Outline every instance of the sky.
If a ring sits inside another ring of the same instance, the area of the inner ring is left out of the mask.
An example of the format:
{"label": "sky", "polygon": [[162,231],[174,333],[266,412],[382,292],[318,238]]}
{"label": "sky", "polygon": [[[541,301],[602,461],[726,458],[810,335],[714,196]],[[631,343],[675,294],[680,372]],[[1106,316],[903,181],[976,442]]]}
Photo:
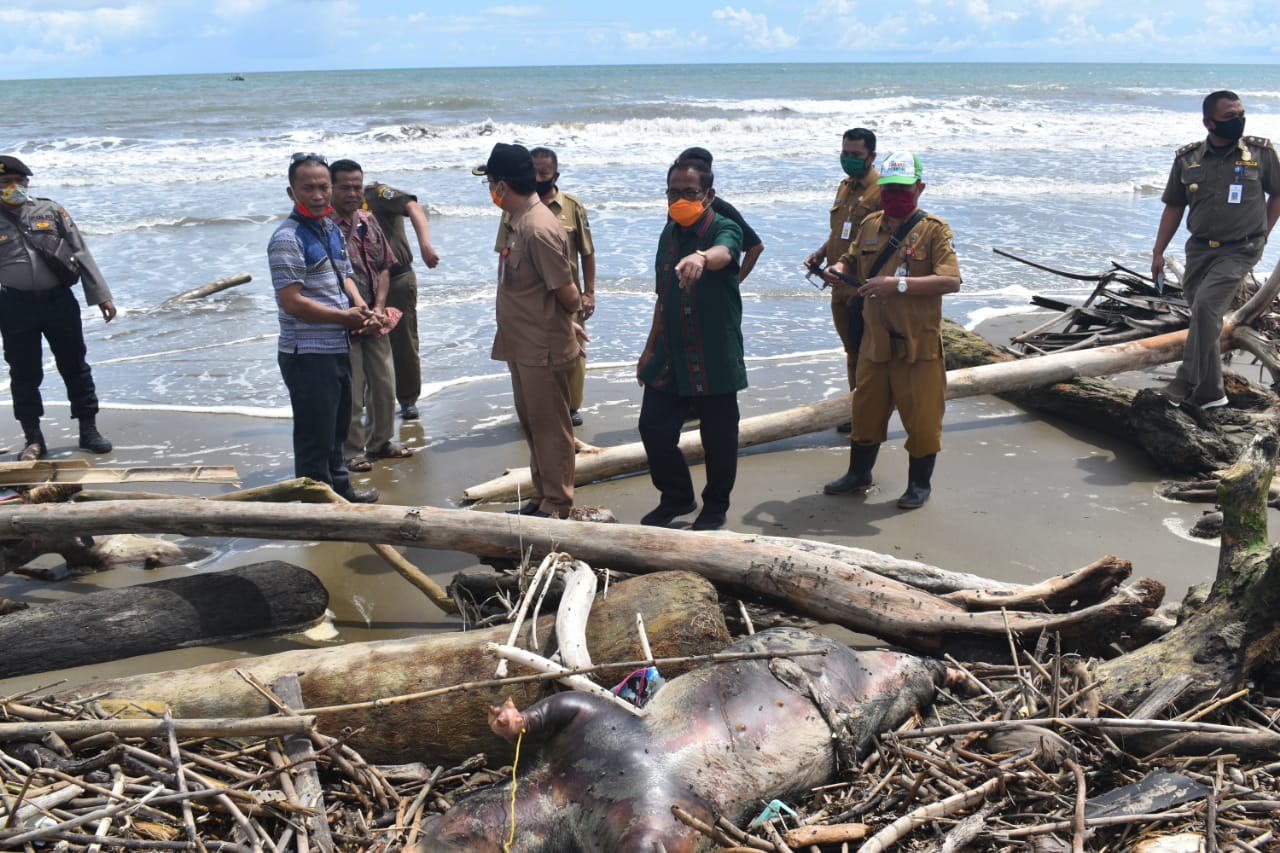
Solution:
{"label": "sky", "polygon": [[748,0],[742,5],[694,0],[660,0],[487,4],[354,0],[48,0],[34,7],[0,9],[0,79],[380,68],[743,62],[823,62],[978,61],[1270,63],[1280,62],[1280,6],[1265,0],[778,0]]}

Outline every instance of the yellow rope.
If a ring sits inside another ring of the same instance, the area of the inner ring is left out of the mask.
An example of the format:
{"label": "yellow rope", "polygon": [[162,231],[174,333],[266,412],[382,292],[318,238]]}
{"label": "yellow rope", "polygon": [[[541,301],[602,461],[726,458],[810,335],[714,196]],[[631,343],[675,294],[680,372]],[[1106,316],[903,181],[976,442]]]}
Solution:
{"label": "yellow rope", "polygon": [[525,731],[522,727],[517,739],[512,767],[512,777],[510,811],[510,830],[508,838],[503,847],[504,853],[510,853],[511,846],[514,840],[515,830],[515,815],[517,780],[516,776],[522,741]]}

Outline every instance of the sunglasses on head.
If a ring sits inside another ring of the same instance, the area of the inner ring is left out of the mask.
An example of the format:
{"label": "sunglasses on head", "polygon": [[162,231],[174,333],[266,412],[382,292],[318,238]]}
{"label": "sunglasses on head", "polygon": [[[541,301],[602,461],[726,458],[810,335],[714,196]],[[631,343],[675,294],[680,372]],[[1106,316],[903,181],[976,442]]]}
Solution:
{"label": "sunglasses on head", "polygon": [[324,165],[328,165],[325,157],[317,153],[295,152],[291,158],[291,163],[298,163],[306,161],[314,161]]}

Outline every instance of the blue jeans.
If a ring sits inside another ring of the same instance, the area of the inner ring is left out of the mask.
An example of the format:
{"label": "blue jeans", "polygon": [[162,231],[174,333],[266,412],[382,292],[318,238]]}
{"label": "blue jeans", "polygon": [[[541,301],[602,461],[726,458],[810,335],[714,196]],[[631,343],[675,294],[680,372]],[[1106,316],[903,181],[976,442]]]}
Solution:
{"label": "blue jeans", "polygon": [[330,485],[334,491],[349,500],[354,493],[343,454],[343,445],[349,429],[351,410],[351,367],[349,353],[301,354],[278,352],[278,363],[290,397],[293,416],[293,444],[296,477],[307,477]]}

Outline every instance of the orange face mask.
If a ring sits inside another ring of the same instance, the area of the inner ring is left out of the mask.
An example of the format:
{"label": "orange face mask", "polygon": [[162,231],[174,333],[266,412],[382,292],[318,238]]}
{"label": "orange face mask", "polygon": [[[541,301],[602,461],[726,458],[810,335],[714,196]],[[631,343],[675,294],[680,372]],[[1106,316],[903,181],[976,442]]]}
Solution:
{"label": "orange face mask", "polygon": [[501,207],[502,203],[500,198],[496,192],[494,188],[491,187],[490,190],[491,199],[496,206]]}
{"label": "orange face mask", "polygon": [[681,226],[688,227],[694,224],[702,215],[705,209],[702,203],[692,200],[680,199],[668,206],[669,216]]}

